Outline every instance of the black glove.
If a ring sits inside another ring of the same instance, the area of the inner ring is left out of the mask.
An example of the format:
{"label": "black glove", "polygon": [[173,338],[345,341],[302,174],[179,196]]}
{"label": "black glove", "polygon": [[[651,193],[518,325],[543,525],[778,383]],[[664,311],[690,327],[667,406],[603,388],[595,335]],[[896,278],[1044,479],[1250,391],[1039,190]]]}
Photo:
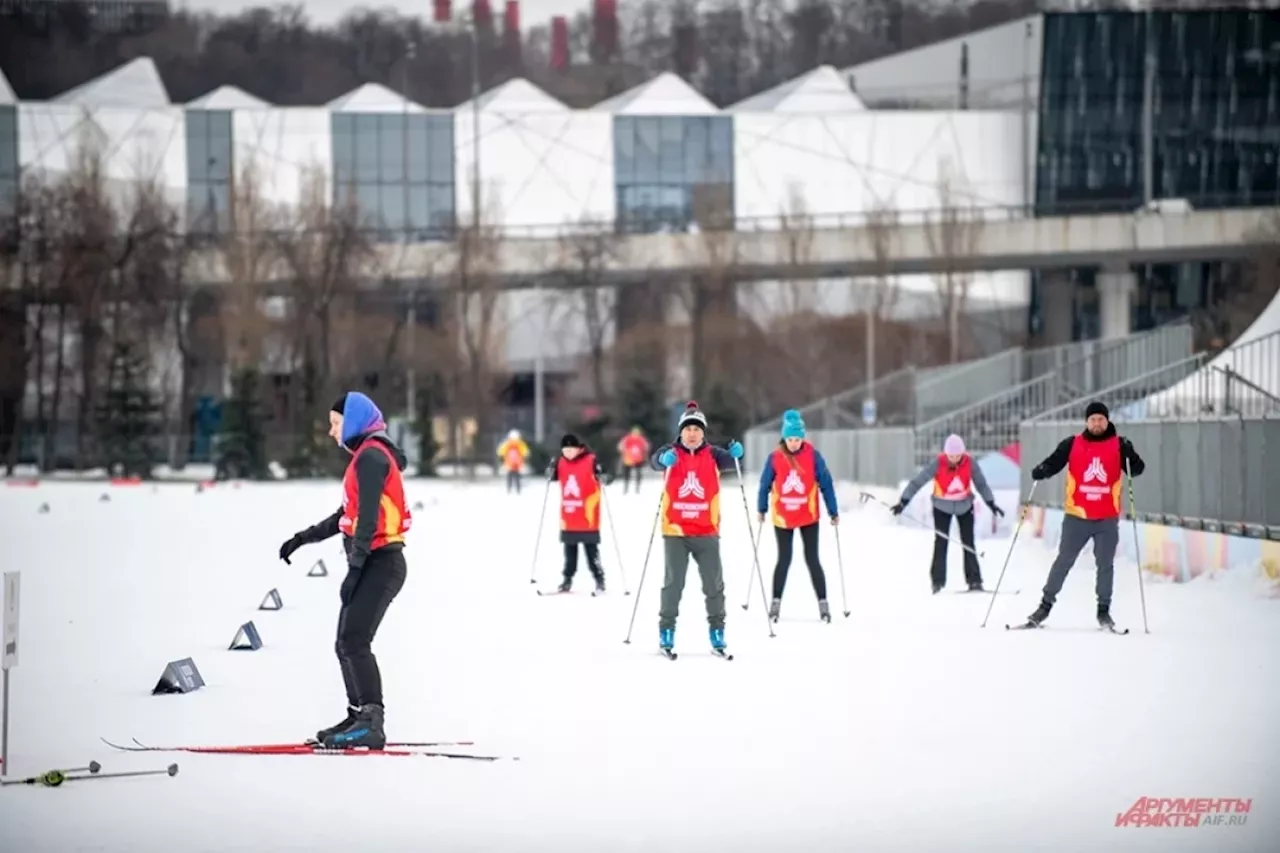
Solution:
{"label": "black glove", "polygon": [[1043,466],[1038,465],[1033,468],[1031,473],[1032,479],[1037,481],[1046,479],[1047,475],[1043,467]]}
{"label": "black glove", "polygon": [[360,569],[349,566],[347,574],[342,583],[340,589],[340,598],[341,602],[344,606],[349,604],[353,598],[362,573]]}
{"label": "black glove", "polygon": [[994,501],[988,503],[989,508],[993,514],[1000,517],[1004,517],[1005,513]]}
{"label": "black glove", "polygon": [[906,503],[901,500],[890,508],[891,513],[896,516],[900,515],[906,507]]}
{"label": "black glove", "polygon": [[290,556],[302,546],[305,542],[300,533],[295,535],[281,545],[279,552],[279,558],[287,564],[291,564]]}

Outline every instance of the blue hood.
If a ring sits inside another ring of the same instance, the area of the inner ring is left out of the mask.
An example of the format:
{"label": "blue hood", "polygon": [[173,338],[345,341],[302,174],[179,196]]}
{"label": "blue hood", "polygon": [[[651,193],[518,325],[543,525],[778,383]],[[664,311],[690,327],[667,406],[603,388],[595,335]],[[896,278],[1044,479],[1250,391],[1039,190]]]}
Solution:
{"label": "blue hood", "polygon": [[342,444],[349,447],[352,440],[363,434],[385,429],[386,425],[381,411],[369,397],[359,392],[349,392],[346,396],[342,414],[343,418],[341,437]]}

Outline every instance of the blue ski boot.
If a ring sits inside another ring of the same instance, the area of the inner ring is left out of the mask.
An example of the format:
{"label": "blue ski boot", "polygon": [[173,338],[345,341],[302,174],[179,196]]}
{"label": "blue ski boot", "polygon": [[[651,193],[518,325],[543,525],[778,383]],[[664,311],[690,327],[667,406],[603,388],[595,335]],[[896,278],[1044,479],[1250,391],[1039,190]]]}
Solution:
{"label": "blue ski boot", "polygon": [[331,734],[322,740],[322,746],[332,749],[340,749],[358,747],[379,750],[385,748],[386,738],[384,731],[384,709],[381,705],[367,704],[355,709],[355,720],[345,729]]}
{"label": "blue ski boot", "polygon": [[709,632],[709,636],[713,654],[727,660],[732,660],[733,656],[727,653],[727,649],[724,630],[726,629],[722,628],[710,628]]}
{"label": "blue ski boot", "polygon": [[662,654],[672,660],[676,659],[676,654],[673,650],[674,642],[674,628],[660,628],[659,633],[659,647]]}

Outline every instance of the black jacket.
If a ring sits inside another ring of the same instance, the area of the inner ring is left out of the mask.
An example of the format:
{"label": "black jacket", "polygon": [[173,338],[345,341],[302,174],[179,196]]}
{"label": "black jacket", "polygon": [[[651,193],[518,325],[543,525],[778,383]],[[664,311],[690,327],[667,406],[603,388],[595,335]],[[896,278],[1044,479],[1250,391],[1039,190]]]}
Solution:
{"label": "black jacket", "polygon": [[[1073,435],[1063,440],[1054,451],[1032,470],[1032,479],[1039,480],[1051,478],[1065,468],[1068,462],[1072,446],[1076,437]],[[1120,436],[1121,463],[1131,476],[1138,477],[1145,471],[1145,464],[1136,452],[1130,441]],[[1108,423],[1107,429],[1100,435],[1094,435],[1086,429],[1081,434],[1086,441],[1095,442],[1106,440],[1118,435],[1113,423]]]}
{"label": "black jacket", "polygon": [[[374,441],[382,444],[390,451],[400,472],[407,466],[407,457],[383,430],[356,437],[350,442],[349,449],[355,457],[355,469],[358,499],[357,522],[354,534],[343,541],[349,565],[354,568],[361,568],[369,556],[385,480],[390,471],[390,464],[385,454],[377,452],[359,454],[359,448],[365,441]],[[332,515],[298,534],[299,541],[304,544],[318,543],[338,534],[343,510],[341,506]],[[393,550],[403,549],[403,543],[389,543],[383,548]]]}

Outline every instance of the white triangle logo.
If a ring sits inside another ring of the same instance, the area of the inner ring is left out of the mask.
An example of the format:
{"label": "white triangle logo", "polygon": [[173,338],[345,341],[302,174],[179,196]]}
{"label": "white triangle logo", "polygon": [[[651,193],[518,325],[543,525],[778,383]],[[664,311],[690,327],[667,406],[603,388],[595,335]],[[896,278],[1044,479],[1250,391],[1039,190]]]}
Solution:
{"label": "white triangle logo", "polygon": [[703,487],[697,478],[695,472],[689,471],[684,481],[680,486],[678,490],[678,496],[683,499],[691,495],[700,499],[705,497],[705,492]]}
{"label": "white triangle logo", "polygon": [[1084,477],[1084,482],[1096,481],[1104,485],[1109,481],[1102,465],[1100,458],[1095,456],[1085,472]]}
{"label": "white triangle logo", "polygon": [[796,471],[792,469],[789,473],[781,488],[782,493],[792,492],[803,495],[805,491],[803,482]]}
{"label": "white triangle logo", "polygon": [[563,496],[568,497],[580,497],[581,491],[576,479],[576,475],[571,474],[566,480],[563,487]]}

